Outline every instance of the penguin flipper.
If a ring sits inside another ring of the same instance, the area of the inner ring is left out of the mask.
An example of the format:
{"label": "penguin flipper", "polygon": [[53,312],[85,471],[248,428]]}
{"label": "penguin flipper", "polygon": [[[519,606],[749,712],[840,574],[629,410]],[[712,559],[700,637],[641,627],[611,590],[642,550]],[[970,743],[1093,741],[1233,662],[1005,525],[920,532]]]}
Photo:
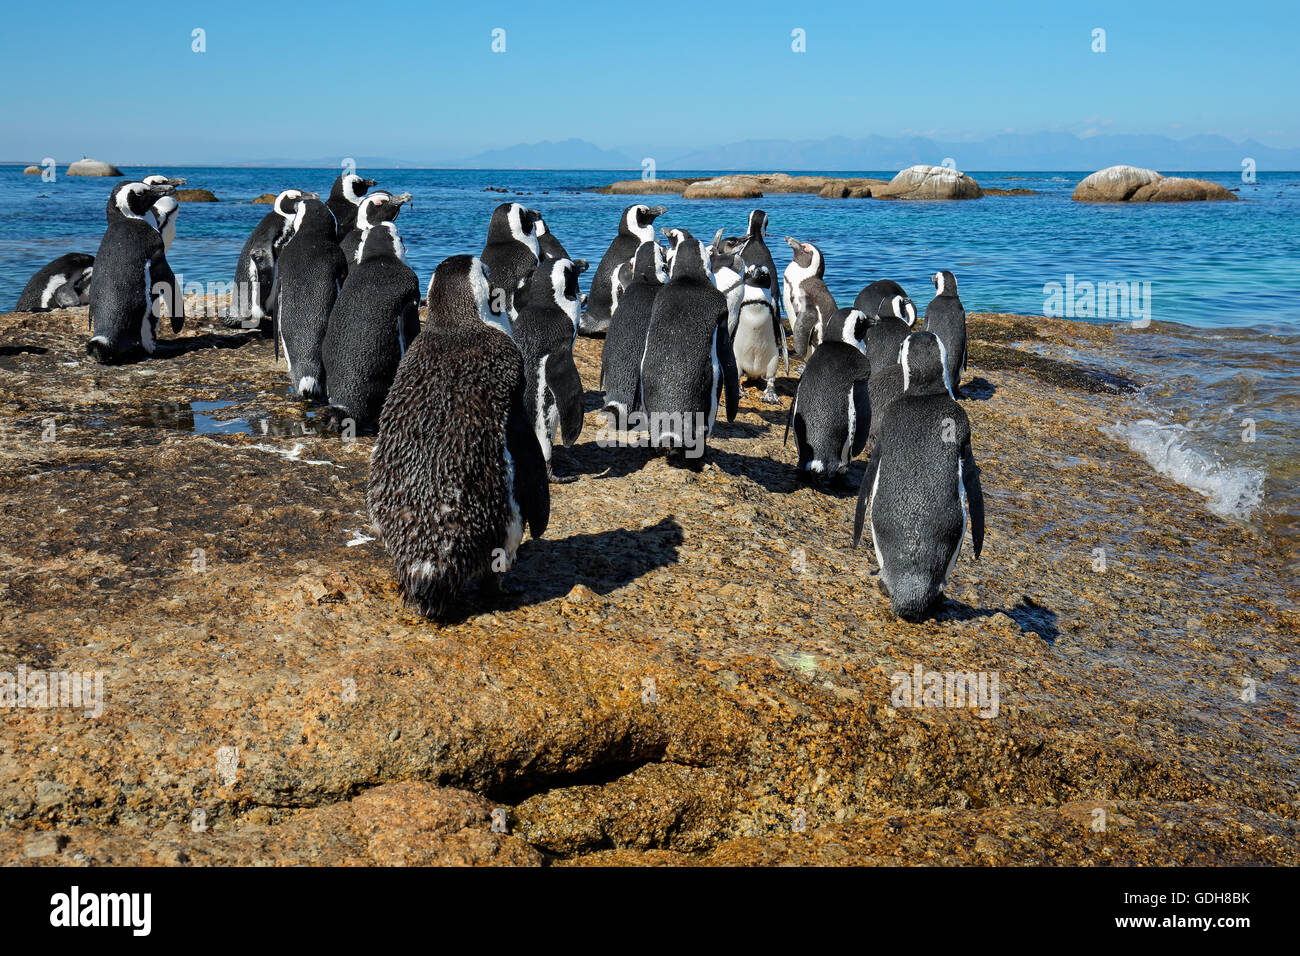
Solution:
{"label": "penguin flipper", "polygon": [[795,350],[796,354],[801,357],[806,357],[812,326],[805,313],[796,318],[793,329]]}
{"label": "penguin flipper", "polygon": [[185,319],[183,290],[178,287],[176,277],[166,259],[162,247],[161,239],[159,239],[157,255],[153,257],[150,267],[155,287],[161,284],[169,290],[161,295],[167,306],[172,333],[177,335],[183,328]]}
{"label": "penguin flipper", "polygon": [[852,439],[851,452],[854,458],[861,454],[865,447],[870,429],[871,419],[871,410],[868,389],[869,379],[865,377],[854,381],[852,388],[852,399],[855,412],[854,434]]}
{"label": "penguin flipper", "polygon": [[726,323],[724,319],[719,324],[717,340],[717,357],[723,369],[723,387],[726,399],[726,416],[728,422],[733,422],[738,411],[740,392],[739,375],[730,336],[726,331]]}
{"label": "penguin flipper", "polygon": [[778,344],[784,364],[785,374],[789,376],[789,362],[787,344],[784,329],[781,323],[777,306],[774,300],[770,309],[771,315],[774,342]]}
{"label": "penguin flipper", "polygon": [[868,508],[880,462],[881,446],[879,442],[874,448],[860,486],[859,495],[855,516],[853,543],[855,548],[859,546],[866,518]]}
{"label": "penguin flipper", "polygon": [[523,404],[521,373],[519,386],[514,391],[505,424],[505,447],[511,458],[514,469],[514,497],[534,539],[542,537],[549,523],[550,493],[547,464]]}
{"label": "penguin flipper", "polygon": [[783,447],[787,447],[791,423],[794,417],[798,402],[798,389],[796,386],[796,394],[787,413],[787,418],[783,441]]}
{"label": "penguin flipper", "polygon": [[962,448],[962,478],[966,496],[974,548],[974,556],[978,560],[982,551],[984,535],[984,503],[979,468],[974,459],[969,440]]}
{"label": "penguin flipper", "polygon": [[418,289],[415,298],[404,307],[401,320],[405,345],[406,350],[410,349],[414,340],[421,330],[419,315]]}
{"label": "penguin flipper", "polygon": [[577,441],[583,426],[583,385],[571,352],[550,352],[546,357],[546,383],[555,398],[559,412],[562,439],[565,447],[570,447]]}

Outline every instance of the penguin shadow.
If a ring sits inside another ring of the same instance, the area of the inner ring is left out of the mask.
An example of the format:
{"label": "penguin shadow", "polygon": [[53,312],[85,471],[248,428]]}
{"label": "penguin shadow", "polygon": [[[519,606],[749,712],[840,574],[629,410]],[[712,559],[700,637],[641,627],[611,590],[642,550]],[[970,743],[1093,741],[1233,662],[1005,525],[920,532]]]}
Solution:
{"label": "penguin shadow", "polygon": [[580,583],[602,597],[650,572],[677,562],[684,539],[683,529],[676,517],[668,515],[652,526],[640,528],[617,528],[596,533],[572,535],[563,539],[542,538],[529,541],[519,550],[515,567],[507,579],[511,587],[521,588],[516,594],[508,592],[495,602],[496,609],[510,609],[538,604],[567,595]]}
{"label": "penguin shadow", "polygon": [[556,475],[561,476],[575,475],[600,480],[626,477],[642,469],[655,455],[663,453],[651,447],[603,445],[593,440],[576,444],[570,448],[557,447],[553,453],[553,467]]}
{"label": "penguin shadow", "polygon": [[211,349],[234,349],[243,347],[255,339],[261,339],[261,333],[255,330],[231,334],[205,333],[186,337],[157,341],[153,358],[177,358],[196,351]]}
{"label": "penguin shadow", "polygon": [[983,401],[992,398],[996,391],[996,386],[984,378],[980,377],[966,381],[958,388],[958,398],[976,401]]}
{"label": "penguin shadow", "polygon": [[22,354],[44,355],[49,352],[49,348],[33,345],[4,345],[0,347],[0,357],[10,357]]}
{"label": "penguin shadow", "polygon": [[1051,647],[1059,636],[1058,616],[1056,612],[1037,603],[1030,596],[1023,596],[1017,604],[1010,608],[977,608],[952,598],[945,596],[942,607],[937,610],[934,616],[936,621],[964,621],[991,617],[998,613],[1003,613],[1012,618],[1022,630],[1036,632]]}

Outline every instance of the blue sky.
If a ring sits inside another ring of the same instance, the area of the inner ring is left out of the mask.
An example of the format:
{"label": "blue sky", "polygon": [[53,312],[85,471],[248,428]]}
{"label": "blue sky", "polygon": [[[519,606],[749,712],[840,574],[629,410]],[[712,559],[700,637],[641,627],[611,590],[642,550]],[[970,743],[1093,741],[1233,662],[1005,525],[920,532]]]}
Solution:
{"label": "blue sky", "polygon": [[[0,55],[9,95],[0,102],[0,159],[33,161],[49,154],[62,163],[86,154],[118,162],[217,162],[362,154],[426,160],[452,159],[516,143],[579,137],[611,149],[712,146],[747,139],[911,134],[959,140],[1009,131],[1132,132],[1184,136],[1211,132],[1277,146],[1299,146],[1300,3],[1089,3],[934,4],[670,2],[617,4],[345,3],[328,0],[293,7],[229,0],[223,3],[114,5],[74,2],[7,5]],[[206,30],[207,53],[191,52],[192,29]],[[1092,53],[1092,30],[1106,29],[1106,53]],[[491,31],[505,29],[506,53],[493,54]],[[790,49],[795,27],[806,33],[806,53]]]}

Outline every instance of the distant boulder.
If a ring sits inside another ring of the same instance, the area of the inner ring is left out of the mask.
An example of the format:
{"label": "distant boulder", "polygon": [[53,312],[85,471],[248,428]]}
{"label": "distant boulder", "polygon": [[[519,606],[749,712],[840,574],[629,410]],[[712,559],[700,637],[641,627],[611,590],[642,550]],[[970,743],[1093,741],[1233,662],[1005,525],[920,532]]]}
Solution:
{"label": "distant boulder", "polygon": [[861,178],[836,179],[828,178],[818,191],[818,195],[823,198],[871,198],[875,191],[889,186],[884,180]]}
{"label": "distant boulder", "polygon": [[251,200],[252,203],[257,204],[273,204],[278,194],[272,193],[264,193]]}
{"label": "distant boulder", "polygon": [[648,180],[638,179],[618,181],[597,190],[599,193],[617,195],[635,195],[682,194],[689,185],[700,180],[699,178],[677,179],[654,179]]}
{"label": "distant boulder", "polygon": [[1154,170],[1118,164],[1096,172],[1088,176],[1077,185],[1072,196],[1074,200],[1084,202],[1161,202],[1231,200],[1238,199],[1231,191],[1220,185],[1206,180],[1163,176]]}
{"label": "distant boulder", "polygon": [[682,194],[684,199],[744,199],[761,198],[763,194],[756,177],[747,175],[734,175],[707,179],[692,183],[686,187]]}
{"label": "distant boulder", "polygon": [[43,171],[42,167],[35,165],[30,165],[24,168],[23,173],[26,175],[40,175]]}
{"label": "distant boulder", "polygon": [[900,171],[886,186],[872,190],[872,197],[879,199],[919,200],[957,200],[979,198],[984,194],[978,183],[963,172],[943,166],[916,165]]}
{"label": "distant boulder", "polygon": [[178,189],[173,194],[174,198],[179,202],[218,202],[217,197],[210,191],[203,189]]}
{"label": "distant boulder", "polygon": [[103,177],[119,177],[124,174],[116,167],[111,164],[87,158],[83,158],[69,165],[65,175],[72,176]]}

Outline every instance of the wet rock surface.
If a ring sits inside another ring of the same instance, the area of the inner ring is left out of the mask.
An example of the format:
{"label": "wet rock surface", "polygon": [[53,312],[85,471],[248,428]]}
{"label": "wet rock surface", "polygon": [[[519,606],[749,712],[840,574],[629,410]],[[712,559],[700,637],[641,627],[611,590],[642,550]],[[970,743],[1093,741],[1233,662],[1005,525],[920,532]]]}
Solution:
{"label": "wet rock surface", "polygon": [[1169,202],[1192,201],[1234,201],[1238,197],[1222,185],[1203,179],[1164,176],[1154,170],[1124,165],[1117,165],[1092,173],[1079,183],[1071,196],[1075,201],[1092,202]]}
{"label": "wet rock surface", "polygon": [[[893,620],[877,589],[870,548],[850,549],[854,495],[801,487],[781,435],[795,379],[780,379],[781,408],[747,388],[736,423],[718,425],[703,472],[678,471],[645,450],[598,445],[599,341],[580,339],[575,352],[588,391],[586,429],[575,448],[556,451],[556,470],[579,480],[555,487],[548,537],[525,543],[509,583],[523,592],[494,602],[472,594],[458,623],[440,628],[405,609],[364,511],[364,487],[371,440],[315,436],[311,411],[290,398],[270,341],[203,320],[135,366],[103,367],[83,361],[86,308],[0,319],[0,671],[100,673],[103,709],[0,706],[0,863],[59,863],[640,863],[1297,863],[1297,614],[1294,568],[1274,540],[1209,516],[1197,494],[1166,480],[1097,430],[1122,416],[1127,385],[1096,371],[1125,328],[1010,315],[971,315],[971,380],[963,386],[989,513],[983,561],[962,554],[938,619],[914,626]],[[895,692],[916,670],[997,676],[997,707],[903,707]],[[1042,343],[1068,347],[1077,364],[1034,354]]]}

